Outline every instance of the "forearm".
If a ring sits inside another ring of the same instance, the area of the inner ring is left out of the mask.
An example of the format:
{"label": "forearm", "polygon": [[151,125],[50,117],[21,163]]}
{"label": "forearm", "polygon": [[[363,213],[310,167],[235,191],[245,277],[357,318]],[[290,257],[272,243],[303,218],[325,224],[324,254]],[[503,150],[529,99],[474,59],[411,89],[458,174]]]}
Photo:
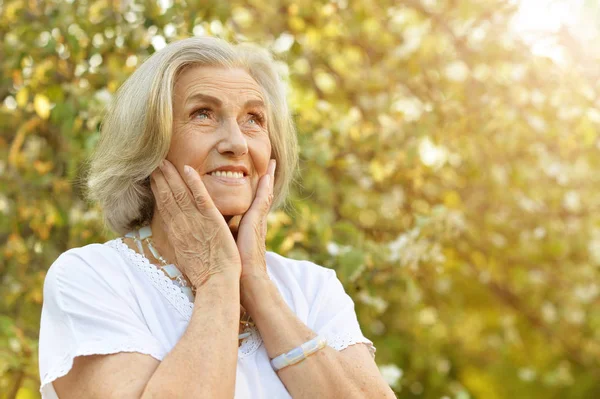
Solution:
{"label": "forearm", "polygon": [[[277,372],[280,379],[294,398],[309,398],[320,397],[341,398],[376,397],[377,392],[369,392],[358,373],[352,373],[353,366],[346,363],[339,352],[327,346],[299,363],[284,368]],[[292,311],[286,303],[275,286],[270,281],[257,279],[251,284],[247,282],[242,290],[242,303],[251,315],[259,330],[270,358],[273,358],[298,346],[318,335],[305,325]],[[250,290],[249,285],[254,285]]]}
{"label": "forearm", "polygon": [[184,334],[174,348],[163,360],[150,379],[142,396],[144,398],[183,397],[232,398],[234,394],[238,347],[239,299],[239,276],[214,275],[197,290],[191,320]]}

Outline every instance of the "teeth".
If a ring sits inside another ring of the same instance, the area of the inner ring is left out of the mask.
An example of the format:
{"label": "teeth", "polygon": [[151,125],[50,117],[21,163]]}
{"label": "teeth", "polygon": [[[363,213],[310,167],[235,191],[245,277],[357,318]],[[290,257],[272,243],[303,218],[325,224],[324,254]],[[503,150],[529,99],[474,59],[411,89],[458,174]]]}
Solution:
{"label": "teeth", "polygon": [[216,172],[211,172],[210,175],[217,177],[237,178],[243,178],[244,174],[241,172],[221,171],[214,171]]}

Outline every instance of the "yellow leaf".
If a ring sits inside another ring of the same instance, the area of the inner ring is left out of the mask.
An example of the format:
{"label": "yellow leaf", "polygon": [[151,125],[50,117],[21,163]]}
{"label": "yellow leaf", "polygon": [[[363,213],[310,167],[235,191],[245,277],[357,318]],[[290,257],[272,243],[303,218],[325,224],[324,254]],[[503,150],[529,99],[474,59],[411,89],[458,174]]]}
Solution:
{"label": "yellow leaf", "polygon": [[115,93],[119,86],[119,82],[115,80],[110,80],[107,87],[110,93]]}
{"label": "yellow leaf", "polygon": [[475,397],[479,397],[491,399],[499,399],[500,397],[494,378],[483,370],[468,366],[460,372],[461,382],[473,393]]}
{"label": "yellow leaf", "polygon": [[29,93],[27,88],[23,86],[18,92],[16,96],[16,100],[18,105],[20,108],[24,108],[27,104],[29,99]]}
{"label": "yellow leaf", "polygon": [[449,191],[444,194],[443,198],[444,200],[444,204],[449,208],[459,208],[461,204],[461,199],[459,195],[456,191]]}
{"label": "yellow leaf", "polygon": [[394,165],[389,163],[385,164],[378,160],[373,160],[369,165],[369,171],[371,175],[376,182],[381,182],[390,176],[394,171]]}
{"label": "yellow leaf", "polygon": [[38,393],[35,391],[29,388],[25,387],[21,387],[17,392],[16,397],[16,399],[34,399],[39,397]]}
{"label": "yellow leaf", "polygon": [[39,63],[34,69],[33,75],[33,79],[34,81],[43,82],[48,71],[54,68],[54,63],[52,59],[49,58]]}
{"label": "yellow leaf", "polygon": [[30,289],[27,294],[27,298],[33,302],[34,303],[41,305],[43,302],[43,297],[42,288],[40,287],[35,287],[31,289]]}
{"label": "yellow leaf", "polygon": [[482,267],[486,265],[487,263],[486,261],[487,259],[485,255],[479,251],[476,251],[471,254],[471,258],[473,262],[476,266]]}
{"label": "yellow leaf", "polygon": [[50,103],[48,98],[44,95],[40,94],[36,94],[35,98],[34,99],[34,108],[36,112],[40,117],[47,120],[50,114]]}
{"label": "yellow leaf", "polygon": [[53,167],[53,163],[50,161],[43,162],[45,161],[36,160],[33,164],[35,170],[41,175],[45,175],[50,171],[51,171]]}
{"label": "yellow leaf", "polygon": [[12,22],[13,21],[17,19],[17,14],[19,10],[20,6],[21,8],[22,6],[20,2],[9,2],[6,6],[5,15],[8,21]]}
{"label": "yellow leaf", "polygon": [[301,18],[297,17],[293,17],[289,18],[288,22],[290,27],[293,32],[302,32],[305,30],[306,26],[305,21]]}
{"label": "yellow leaf", "polygon": [[325,93],[333,93],[336,88],[336,81],[331,75],[326,72],[322,71],[317,71],[314,76],[316,85]]}

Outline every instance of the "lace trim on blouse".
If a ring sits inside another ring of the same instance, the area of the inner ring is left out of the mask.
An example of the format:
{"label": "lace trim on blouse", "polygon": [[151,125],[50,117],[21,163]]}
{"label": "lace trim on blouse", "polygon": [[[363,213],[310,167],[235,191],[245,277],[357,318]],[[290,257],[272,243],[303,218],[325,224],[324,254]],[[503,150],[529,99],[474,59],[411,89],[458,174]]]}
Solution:
{"label": "lace trim on blouse", "polygon": [[[194,305],[185,295],[181,289],[161,271],[155,265],[151,264],[147,258],[133,250],[123,242],[121,238],[117,238],[105,244],[117,251],[140,271],[148,276],[152,283],[184,318],[189,321],[191,317]],[[241,345],[238,349],[238,358],[246,357],[256,351],[261,345],[263,341],[257,328],[255,326],[247,329],[246,331],[252,334],[244,339]]]}
{"label": "lace trim on blouse", "polygon": [[362,336],[358,336],[354,334],[350,333],[343,333],[341,334],[337,334],[332,337],[325,335],[327,337],[328,345],[335,350],[340,351],[352,345],[364,343],[366,345],[373,359],[375,358],[376,349],[373,345],[371,341]]}

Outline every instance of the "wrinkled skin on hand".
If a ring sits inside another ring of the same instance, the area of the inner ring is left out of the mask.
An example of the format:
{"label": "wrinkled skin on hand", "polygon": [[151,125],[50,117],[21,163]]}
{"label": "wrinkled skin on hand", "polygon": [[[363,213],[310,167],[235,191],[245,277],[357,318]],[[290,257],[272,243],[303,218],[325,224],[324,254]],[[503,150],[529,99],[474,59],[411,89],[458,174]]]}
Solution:
{"label": "wrinkled skin on hand", "polygon": [[266,250],[267,217],[271,207],[273,199],[274,176],[276,165],[275,160],[271,160],[266,175],[262,178],[258,188],[256,196],[249,210],[244,214],[238,228],[236,241],[242,264],[241,280],[247,277],[253,277],[268,278],[265,258]]}
{"label": "wrinkled skin on hand", "polygon": [[241,261],[236,243],[225,220],[214,204],[197,172],[189,168],[190,173],[181,173],[166,159],[161,166],[151,174],[151,186],[156,202],[156,207],[162,220],[163,229],[173,250],[173,260],[194,286],[199,287],[207,281],[210,276],[218,274],[231,274],[239,276],[241,272]]}

